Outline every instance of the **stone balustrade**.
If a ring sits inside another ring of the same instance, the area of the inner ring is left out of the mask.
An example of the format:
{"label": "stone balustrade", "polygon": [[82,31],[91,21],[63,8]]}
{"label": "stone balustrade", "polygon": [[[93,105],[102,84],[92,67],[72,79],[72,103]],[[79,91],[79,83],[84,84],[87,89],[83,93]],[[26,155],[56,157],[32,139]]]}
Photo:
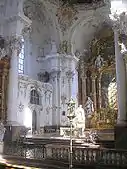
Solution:
{"label": "stone balustrade", "polygon": [[[4,152],[6,155],[22,157],[26,159],[45,160],[52,160],[58,162],[63,162],[61,161],[68,163],[69,155],[69,146],[65,145],[50,144],[46,145],[42,144],[26,143],[22,144],[13,144],[6,146],[5,147]],[[76,165],[80,165],[87,166],[91,165],[100,166],[100,165],[105,166],[110,166],[115,167],[117,166],[122,167],[126,167],[127,165],[127,155],[126,157],[127,151],[125,150],[108,149],[98,148],[88,148],[81,146],[74,146],[73,149],[73,164]]]}

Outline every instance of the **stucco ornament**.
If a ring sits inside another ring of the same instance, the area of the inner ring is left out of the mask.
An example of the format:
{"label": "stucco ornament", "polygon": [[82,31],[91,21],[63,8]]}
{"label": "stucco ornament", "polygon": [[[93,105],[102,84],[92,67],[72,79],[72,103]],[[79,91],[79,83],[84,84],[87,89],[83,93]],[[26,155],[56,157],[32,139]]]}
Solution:
{"label": "stucco ornament", "polygon": [[33,20],[37,19],[36,20],[43,25],[47,25],[47,24],[51,23],[51,22],[50,18],[49,18],[44,6],[42,1],[40,0],[27,0],[26,2],[25,0],[24,7],[24,11],[25,17],[26,15],[29,19]]}
{"label": "stucco ornament", "polygon": [[70,54],[71,52],[71,44],[66,40],[65,40],[61,42],[59,46],[58,53],[63,54]]}
{"label": "stucco ornament", "polygon": [[9,36],[11,37],[7,37],[6,39],[3,39],[4,41],[2,45],[0,41],[0,58],[5,57],[7,54],[7,56],[11,56],[13,51],[16,50],[17,50],[17,57],[20,52],[22,47],[22,43],[21,38],[20,36],[16,37],[18,36]]}
{"label": "stucco ornament", "polygon": [[62,6],[58,8],[56,16],[58,17],[58,22],[62,31],[63,32],[64,32],[72,25],[73,21],[77,19],[76,15],[77,13],[76,9],[73,7],[71,7],[67,5],[63,6]]}
{"label": "stucco ornament", "polygon": [[24,106],[20,101],[19,107],[18,105],[19,112],[23,112]]}
{"label": "stucco ornament", "polygon": [[16,50],[17,50],[17,56],[18,56],[21,50],[22,46],[22,36],[17,36],[13,35],[15,36],[11,36],[6,39],[5,44],[5,49],[7,53],[8,56],[11,56],[13,51]]}
{"label": "stucco ornament", "polygon": [[15,37],[17,36],[12,36],[10,42],[10,46],[11,50],[18,50],[19,54],[20,53],[22,46],[22,40],[21,42],[22,37],[21,36]]}

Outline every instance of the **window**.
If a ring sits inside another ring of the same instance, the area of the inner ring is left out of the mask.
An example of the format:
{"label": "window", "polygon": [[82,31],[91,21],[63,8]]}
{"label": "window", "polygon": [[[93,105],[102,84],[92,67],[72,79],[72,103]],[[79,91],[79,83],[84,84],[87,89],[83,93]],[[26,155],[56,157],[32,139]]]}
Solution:
{"label": "window", "polygon": [[18,72],[21,74],[25,73],[24,72],[24,39],[22,37],[22,46],[21,51],[19,55],[19,59]]}
{"label": "window", "polygon": [[33,104],[40,105],[40,98],[38,92],[36,90],[32,90],[31,92],[30,99],[30,103]]}

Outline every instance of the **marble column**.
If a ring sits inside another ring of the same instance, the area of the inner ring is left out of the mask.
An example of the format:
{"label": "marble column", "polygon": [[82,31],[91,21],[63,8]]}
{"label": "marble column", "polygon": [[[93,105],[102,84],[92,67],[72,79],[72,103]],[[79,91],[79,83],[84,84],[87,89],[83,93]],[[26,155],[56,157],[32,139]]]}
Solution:
{"label": "marble column", "polygon": [[10,64],[9,77],[8,94],[8,104],[7,117],[7,121],[13,125],[17,125],[18,123],[17,105],[18,103],[17,104],[18,96],[18,57],[19,51],[21,47],[21,40],[22,39],[14,37],[16,38],[12,40],[14,40],[11,47],[12,54],[11,55]]}
{"label": "marble column", "polygon": [[92,92],[94,104],[94,109],[96,113],[97,108],[97,104],[96,93],[96,80],[97,76],[94,74],[93,73],[91,77],[92,81]]}
{"label": "marble column", "polygon": [[127,116],[126,118],[127,114],[127,89],[126,72],[126,68],[124,60],[122,55],[120,51],[120,48],[118,43],[119,41],[119,36],[118,31],[115,27],[114,31],[114,35],[115,47],[115,53],[116,69],[116,77],[117,85],[118,101],[118,109],[117,124],[125,124],[126,122]]}
{"label": "marble column", "polygon": [[87,80],[86,72],[83,72],[82,77],[82,104],[84,109],[86,107],[84,107],[87,99],[86,88],[86,78]]}
{"label": "marble column", "polygon": [[61,76],[60,75],[60,71],[58,71],[57,74],[57,125],[59,126],[61,122],[61,84],[60,86],[61,79],[60,81]]}
{"label": "marble column", "polygon": [[51,79],[50,83],[52,84],[53,88],[53,93],[52,106],[53,115],[52,116],[52,125],[56,125],[56,119],[57,121],[56,117],[57,118],[56,110],[57,112],[56,102],[57,98],[56,97],[56,74],[53,72],[51,72],[50,75],[50,79]]}
{"label": "marble column", "polygon": [[52,101],[53,109],[53,114],[52,118],[53,116],[52,121],[53,125],[57,125],[57,127],[60,123],[60,84],[59,79],[60,81],[59,76],[59,74],[60,72],[56,70],[57,71],[54,71],[50,73],[51,75],[51,79],[52,79],[51,83],[53,86],[53,97]]}
{"label": "marble column", "polygon": [[6,114],[7,116],[6,111],[5,103],[6,95],[5,96],[6,91],[5,93],[7,80],[8,72],[8,68],[6,67],[5,66],[3,70],[2,81],[2,92],[3,90],[2,97],[2,108],[1,112],[2,110],[1,114],[2,120],[4,120],[5,122],[6,118]]}
{"label": "marble column", "polygon": [[102,96],[101,85],[101,80],[102,74],[100,74],[98,78],[98,89],[99,93],[97,94],[99,94],[98,101],[98,105],[99,107],[97,108],[101,109],[102,103],[102,99],[101,94]]}
{"label": "marble column", "polygon": [[73,75],[74,75],[72,71],[70,69],[67,73],[66,71],[66,74],[68,82],[68,97],[67,97],[69,101],[71,99],[72,95],[72,87]]}

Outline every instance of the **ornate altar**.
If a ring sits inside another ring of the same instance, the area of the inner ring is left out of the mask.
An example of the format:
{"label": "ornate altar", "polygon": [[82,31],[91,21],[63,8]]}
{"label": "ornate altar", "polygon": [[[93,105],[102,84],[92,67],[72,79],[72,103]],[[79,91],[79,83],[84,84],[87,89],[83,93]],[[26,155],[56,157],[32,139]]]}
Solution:
{"label": "ornate altar", "polygon": [[9,58],[7,57],[3,57],[0,61],[0,119],[4,121],[6,121],[7,115],[7,91],[8,83],[9,67]]}
{"label": "ornate altar", "polygon": [[79,104],[82,104],[85,110],[85,104],[88,97],[92,99],[94,107],[94,111],[92,115],[91,116],[87,118],[87,127],[90,128],[113,128],[116,121],[117,115],[117,96],[115,68],[114,43],[114,37],[112,29],[109,26],[105,25],[104,26],[94,38],[91,43],[90,45],[89,52],[88,52],[84,54],[86,56],[81,57],[81,59],[79,65]]}

